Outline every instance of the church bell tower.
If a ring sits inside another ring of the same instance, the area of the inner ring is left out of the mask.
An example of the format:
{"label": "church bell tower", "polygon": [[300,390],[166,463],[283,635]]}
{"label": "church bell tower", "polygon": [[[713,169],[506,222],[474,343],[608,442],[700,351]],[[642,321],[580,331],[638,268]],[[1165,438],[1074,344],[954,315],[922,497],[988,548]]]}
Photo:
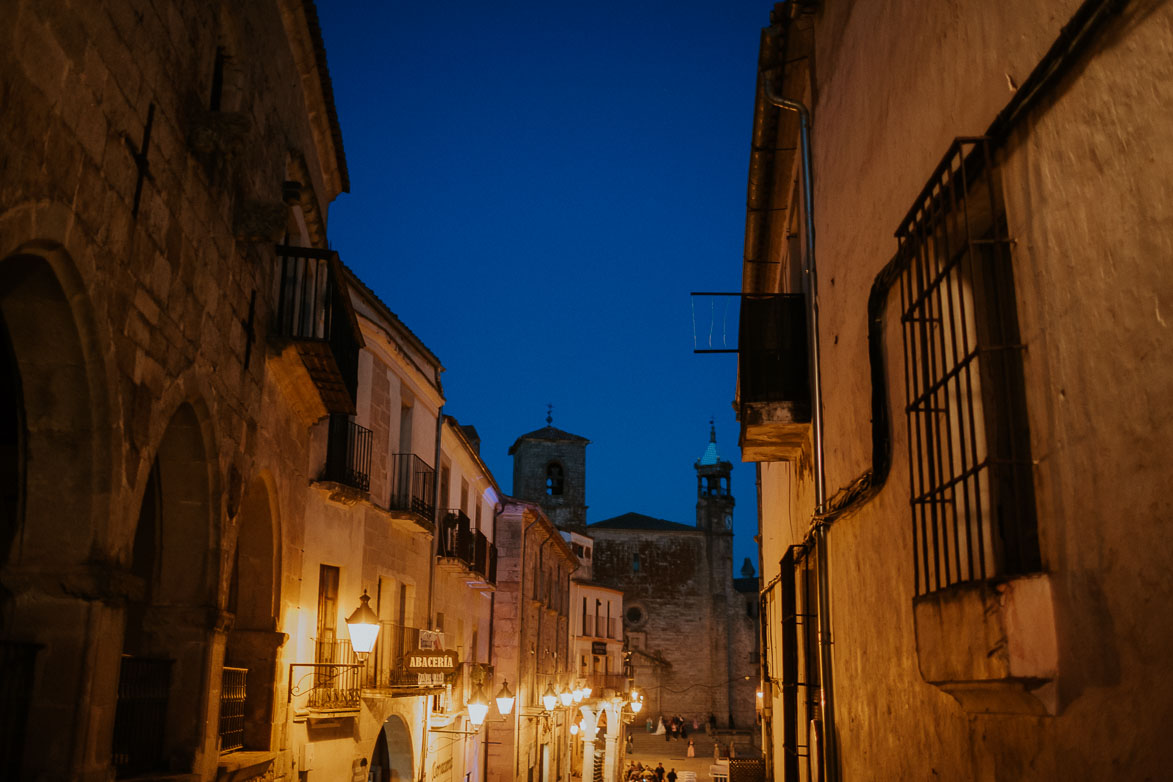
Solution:
{"label": "church bell tower", "polygon": [[698,480],[696,515],[696,524],[699,529],[714,533],[732,534],[732,525],[734,501],[731,491],[731,478],[732,464],[720,458],[717,448],[714,422],[710,420],[710,440],[703,455],[695,464]]}

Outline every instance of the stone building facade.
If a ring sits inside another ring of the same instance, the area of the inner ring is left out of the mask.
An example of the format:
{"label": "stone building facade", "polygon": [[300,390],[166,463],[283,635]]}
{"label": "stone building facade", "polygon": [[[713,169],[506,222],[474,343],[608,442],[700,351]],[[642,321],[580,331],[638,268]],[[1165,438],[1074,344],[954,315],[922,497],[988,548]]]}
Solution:
{"label": "stone building facade", "polygon": [[538,505],[505,497],[497,522],[497,539],[501,559],[498,567],[494,632],[493,663],[500,681],[509,681],[516,698],[512,714],[487,723],[488,781],[568,780],[571,766],[571,724],[579,718],[572,708],[560,704],[548,710],[542,702],[546,692],[562,693],[573,686],[569,626],[571,575],[578,566],[578,558]]}
{"label": "stone building facade", "polygon": [[[731,464],[719,458],[713,431],[703,457],[697,461],[697,518],[692,526],[632,513],[590,524],[584,531],[593,541],[591,582],[622,591],[623,632],[629,655],[628,673],[646,700],[641,718],[680,715],[707,723],[712,716],[718,727],[749,729],[754,725],[757,634],[756,620],[745,611],[744,596],[734,588],[732,568],[732,517],[734,502],[730,482]],[[586,439],[555,430],[557,437],[542,429],[519,438],[511,450],[515,453],[514,487],[535,492],[534,501],[541,501],[542,479],[548,464],[574,465],[582,462]],[[575,488],[580,507],[572,507],[567,499],[561,507],[564,513],[585,516],[585,476],[568,471],[565,482]],[[540,457],[520,461],[515,454],[540,453]]]}
{"label": "stone building facade", "polygon": [[[1167,727],[1173,714],[1173,622],[1164,607],[1173,595],[1166,474],[1173,434],[1163,408],[1173,392],[1166,313],[1173,295],[1168,143],[1173,114],[1169,3],[1059,0],[1016,5],[1011,14],[982,2],[899,2],[778,3],[762,37],[750,164],[738,393],[742,454],[760,470],[765,699],[763,721],[775,779],[1158,779],[1168,776]],[[810,186],[803,162],[804,129],[797,101],[809,109]]]}
{"label": "stone building facade", "polygon": [[[467,701],[478,685],[492,689],[490,655],[496,552],[492,532],[501,497],[468,429],[444,415],[439,361],[327,247],[327,206],[349,183],[316,10],[310,0],[274,0],[240,5],[161,2],[16,2],[7,14],[0,54],[5,154],[0,155],[0,685],[0,777],[39,780],[107,780],[114,777],[209,779],[484,779],[484,744],[467,725]],[[365,590],[380,629],[373,652],[357,659],[346,624]],[[406,668],[404,651],[423,645],[453,649],[458,669],[422,678]]]}

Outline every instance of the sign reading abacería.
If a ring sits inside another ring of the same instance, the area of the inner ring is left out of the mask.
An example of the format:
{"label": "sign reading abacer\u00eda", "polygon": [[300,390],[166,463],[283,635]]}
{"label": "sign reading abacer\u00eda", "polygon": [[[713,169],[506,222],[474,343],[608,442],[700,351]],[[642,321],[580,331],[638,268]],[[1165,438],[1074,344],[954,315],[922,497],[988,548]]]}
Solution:
{"label": "sign reading abacer\u00eda", "polygon": [[408,654],[406,668],[412,673],[451,673],[458,667],[459,663],[458,653],[454,650],[432,650],[416,649]]}

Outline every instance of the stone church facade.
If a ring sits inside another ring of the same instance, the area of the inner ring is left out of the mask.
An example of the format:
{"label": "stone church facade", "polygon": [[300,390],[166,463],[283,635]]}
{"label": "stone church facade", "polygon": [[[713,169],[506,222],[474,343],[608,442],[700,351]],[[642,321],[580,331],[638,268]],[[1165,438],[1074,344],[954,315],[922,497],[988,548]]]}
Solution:
{"label": "stone church facade", "polygon": [[[748,600],[735,586],[732,567],[732,516],[735,503],[730,484],[731,463],[719,458],[714,431],[704,454],[695,464],[698,479],[696,522],[692,526],[632,512],[573,529],[583,531],[594,540],[593,581],[622,590],[624,604],[623,629],[634,687],[644,694],[646,717],[680,716],[706,724],[712,716],[718,728],[748,728],[754,724],[757,669],[756,600]],[[520,437],[514,445],[514,494],[539,502],[558,503],[563,518],[585,521],[585,446],[588,440],[550,427]],[[563,467],[562,499],[557,499],[558,484],[551,481],[550,465]],[[756,580],[749,588],[756,594]]]}

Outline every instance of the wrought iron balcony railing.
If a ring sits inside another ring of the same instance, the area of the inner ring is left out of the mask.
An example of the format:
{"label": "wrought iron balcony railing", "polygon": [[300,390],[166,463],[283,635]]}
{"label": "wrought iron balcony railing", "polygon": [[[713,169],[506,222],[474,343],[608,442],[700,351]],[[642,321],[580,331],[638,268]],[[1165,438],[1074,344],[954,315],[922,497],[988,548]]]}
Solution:
{"label": "wrought iron balcony railing", "polygon": [[434,499],[435,475],[434,469],[417,456],[410,453],[399,453],[391,455],[390,468],[391,485],[387,508],[394,511],[406,511],[430,528],[435,514],[435,503]]}
{"label": "wrought iron balcony railing", "polygon": [[309,691],[306,705],[311,709],[332,711],[339,710],[353,710],[359,708],[363,676],[363,665],[358,662],[349,639],[321,639],[315,641],[315,662],[313,666],[313,688]]}
{"label": "wrought iron balcony railing", "polygon": [[372,431],[357,424],[347,415],[331,414],[329,424],[326,465],[324,475],[325,480],[341,483],[366,491],[370,490],[370,470],[372,451]]}
{"label": "wrought iron balcony railing", "polygon": [[277,249],[280,265],[280,281],[276,333],[294,341],[328,412],[354,414],[357,395],[358,356],[363,343],[337,254],[333,251],[279,245]]}
{"label": "wrought iron balcony railing", "polygon": [[244,749],[244,733],[247,668],[226,667],[222,671],[220,703],[219,737],[220,753],[224,754]]}
{"label": "wrought iron balcony railing", "polygon": [[0,640],[0,777],[18,778],[22,763],[24,742],[35,674],[36,656],[41,646],[33,643]]}
{"label": "wrought iron balcony railing", "polygon": [[476,543],[470,520],[462,510],[449,510],[442,520],[439,532],[438,557],[445,559],[456,559],[472,571],[475,560],[475,551]]}
{"label": "wrought iron balcony railing", "polygon": [[121,662],[113,737],[112,758],[117,777],[121,778],[163,769],[163,743],[173,661],[168,659],[154,659],[124,655]]}

